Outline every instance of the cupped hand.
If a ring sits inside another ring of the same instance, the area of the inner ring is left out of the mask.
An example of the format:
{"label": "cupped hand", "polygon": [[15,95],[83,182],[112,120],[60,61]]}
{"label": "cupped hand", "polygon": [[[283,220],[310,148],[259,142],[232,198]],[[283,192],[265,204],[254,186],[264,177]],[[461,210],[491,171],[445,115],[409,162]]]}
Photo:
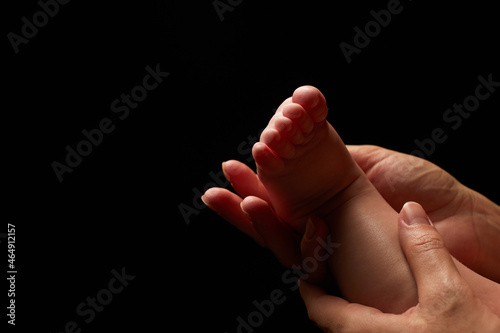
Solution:
{"label": "cupped hand", "polygon": [[[400,244],[409,264],[417,285],[419,303],[402,314],[386,314],[374,308],[348,302],[341,298],[330,295],[322,288],[305,281],[300,281],[300,291],[308,312],[310,319],[326,332],[454,332],[500,332],[500,319],[477,297],[458,271],[438,232],[430,222],[421,206],[411,201],[403,207],[398,224]],[[325,238],[327,233],[324,228],[318,228],[322,221],[316,218],[314,239],[304,239],[302,246],[304,258],[315,255],[311,250],[318,247],[317,239]],[[319,260],[317,270],[321,271],[325,263]],[[307,225],[305,234],[313,232],[307,230],[311,225]]]}

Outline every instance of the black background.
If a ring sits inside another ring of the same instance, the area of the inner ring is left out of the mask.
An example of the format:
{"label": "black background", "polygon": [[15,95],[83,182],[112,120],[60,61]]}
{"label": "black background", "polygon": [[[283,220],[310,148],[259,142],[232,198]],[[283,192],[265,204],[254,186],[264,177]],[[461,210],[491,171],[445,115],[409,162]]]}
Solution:
{"label": "black background", "polygon": [[[218,173],[223,160],[249,158],[237,148],[257,135],[264,128],[276,107],[300,85],[313,84],[323,91],[330,107],[329,119],[347,144],[374,144],[408,153],[416,149],[414,140],[429,138],[433,128],[442,127],[449,137],[427,158],[444,168],[462,182],[498,202],[497,177],[499,91],[493,93],[456,131],[442,120],[444,111],[473,93],[480,75],[500,81],[498,42],[499,21],[491,2],[440,3],[402,0],[403,9],[348,65],[338,45],[343,41],[353,45],[354,26],[362,27],[373,18],[369,12],[387,8],[387,1],[356,2],[350,1],[323,2],[243,1],[219,17],[211,1],[143,1],[110,3],[73,1],[59,7],[59,11],[16,55],[6,35],[10,32],[20,34],[23,15],[30,19],[40,8],[36,1],[25,1],[4,9],[4,98],[2,103],[5,195],[0,232],[6,232],[7,223],[15,223],[17,236],[16,329],[35,328],[41,332],[61,332],[68,321],[76,321],[83,332],[120,331],[135,328],[158,330],[236,332],[238,316],[245,317],[256,308],[251,302],[268,299],[272,290],[281,289],[287,299],[254,332],[301,332],[318,330],[309,321],[300,297],[282,278],[285,269],[270,254],[206,208],[185,220],[178,209],[180,204],[193,207],[194,188],[200,191],[211,181],[210,172]],[[53,161],[64,162],[66,144],[75,147],[83,138],[81,130],[96,128],[102,118],[110,118],[116,127],[60,184],[51,167]],[[110,109],[111,102],[143,81],[146,66],[156,67],[171,74],[122,122]],[[77,305],[107,287],[113,269],[123,269],[136,278],[88,325],[75,311]],[[2,242],[3,260],[7,265],[6,248]],[[7,304],[6,290],[1,292],[3,304]]]}

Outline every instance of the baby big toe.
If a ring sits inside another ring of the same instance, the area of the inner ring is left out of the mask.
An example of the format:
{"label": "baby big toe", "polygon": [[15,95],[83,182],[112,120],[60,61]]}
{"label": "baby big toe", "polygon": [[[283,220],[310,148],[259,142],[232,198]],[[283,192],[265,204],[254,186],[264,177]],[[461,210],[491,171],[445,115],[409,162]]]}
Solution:
{"label": "baby big toe", "polygon": [[303,86],[296,89],[292,97],[292,101],[301,105],[307,112],[315,123],[325,120],[328,113],[328,110],[325,97],[323,95],[318,89],[312,86]]}

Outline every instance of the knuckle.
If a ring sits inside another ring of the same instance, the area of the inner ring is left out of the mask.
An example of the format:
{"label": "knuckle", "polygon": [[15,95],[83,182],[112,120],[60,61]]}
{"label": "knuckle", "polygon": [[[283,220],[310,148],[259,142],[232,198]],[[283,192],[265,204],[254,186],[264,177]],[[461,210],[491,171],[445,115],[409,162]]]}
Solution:
{"label": "knuckle", "polygon": [[440,249],[444,247],[444,244],[442,240],[439,235],[433,234],[424,234],[413,237],[412,242],[413,248],[415,252],[419,254],[421,253],[425,253],[433,251],[437,249]]}
{"label": "knuckle", "polygon": [[455,278],[451,278],[441,281],[439,289],[436,293],[432,303],[433,312],[437,313],[446,318],[455,316],[464,309],[473,295],[471,289],[463,280]]}

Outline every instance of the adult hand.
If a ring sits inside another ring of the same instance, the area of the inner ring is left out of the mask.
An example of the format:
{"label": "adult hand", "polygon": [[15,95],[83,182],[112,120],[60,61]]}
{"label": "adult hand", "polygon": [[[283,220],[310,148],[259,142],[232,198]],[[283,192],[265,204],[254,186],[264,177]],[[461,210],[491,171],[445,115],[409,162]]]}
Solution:
{"label": "adult hand", "polygon": [[498,251],[498,243],[500,239],[500,207],[482,195],[464,186],[448,173],[434,164],[424,159],[375,146],[366,145],[358,146],[347,145],[352,156],[387,202],[398,212],[406,201],[415,201],[420,203],[427,212],[441,236],[448,251],[465,265],[480,274],[496,282],[500,282],[500,251]]}
{"label": "adult hand", "polygon": [[[387,202],[398,212],[405,201],[419,201],[428,212],[451,254],[467,266],[487,278],[500,282],[500,268],[497,264],[500,260],[500,252],[495,249],[500,237],[500,207],[478,193],[462,185],[448,173],[434,164],[420,158],[375,146],[348,146],[349,152]],[[290,267],[291,262],[296,263],[299,257],[296,249],[301,235],[297,235],[272,214],[267,192],[255,173],[243,163],[236,161],[228,161],[223,168],[225,174],[239,196],[225,189],[215,188],[208,190],[204,197],[205,203],[231,223],[265,247],[263,236],[268,238],[267,245],[284,265]],[[273,226],[282,232],[277,236],[282,242],[288,238],[287,245],[294,244],[280,249],[273,245],[271,234],[262,235],[273,231]],[[262,216],[265,220],[259,221],[254,218],[252,222],[247,215]],[[244,214],[240,208],[240,203],[248,214]],[[255,224],[257,224],[261,233],[257,232]]]}
{"label": "adult hand", "polygon": [[[310,319],[326,332],[456,332],[500,332],[500,319],[484,304],[475,296],[467,283],[460,275],[440,235],[431,223],[422,207],[411,201],[403,207],[398,221],[400,244],[405,254],[417,284],[419,303],[400,315],[382,313],[377,309],[349,302],[341,298],[329,295],[322,288],[300,280],[300,292],[307,308]],[[304,257],[312,257],[311,249],[316,248],[314,239],[327,236],[324,231],[319,231],[313,240],[303,240]],[[317,262],[320,271],[325,262]]]}

